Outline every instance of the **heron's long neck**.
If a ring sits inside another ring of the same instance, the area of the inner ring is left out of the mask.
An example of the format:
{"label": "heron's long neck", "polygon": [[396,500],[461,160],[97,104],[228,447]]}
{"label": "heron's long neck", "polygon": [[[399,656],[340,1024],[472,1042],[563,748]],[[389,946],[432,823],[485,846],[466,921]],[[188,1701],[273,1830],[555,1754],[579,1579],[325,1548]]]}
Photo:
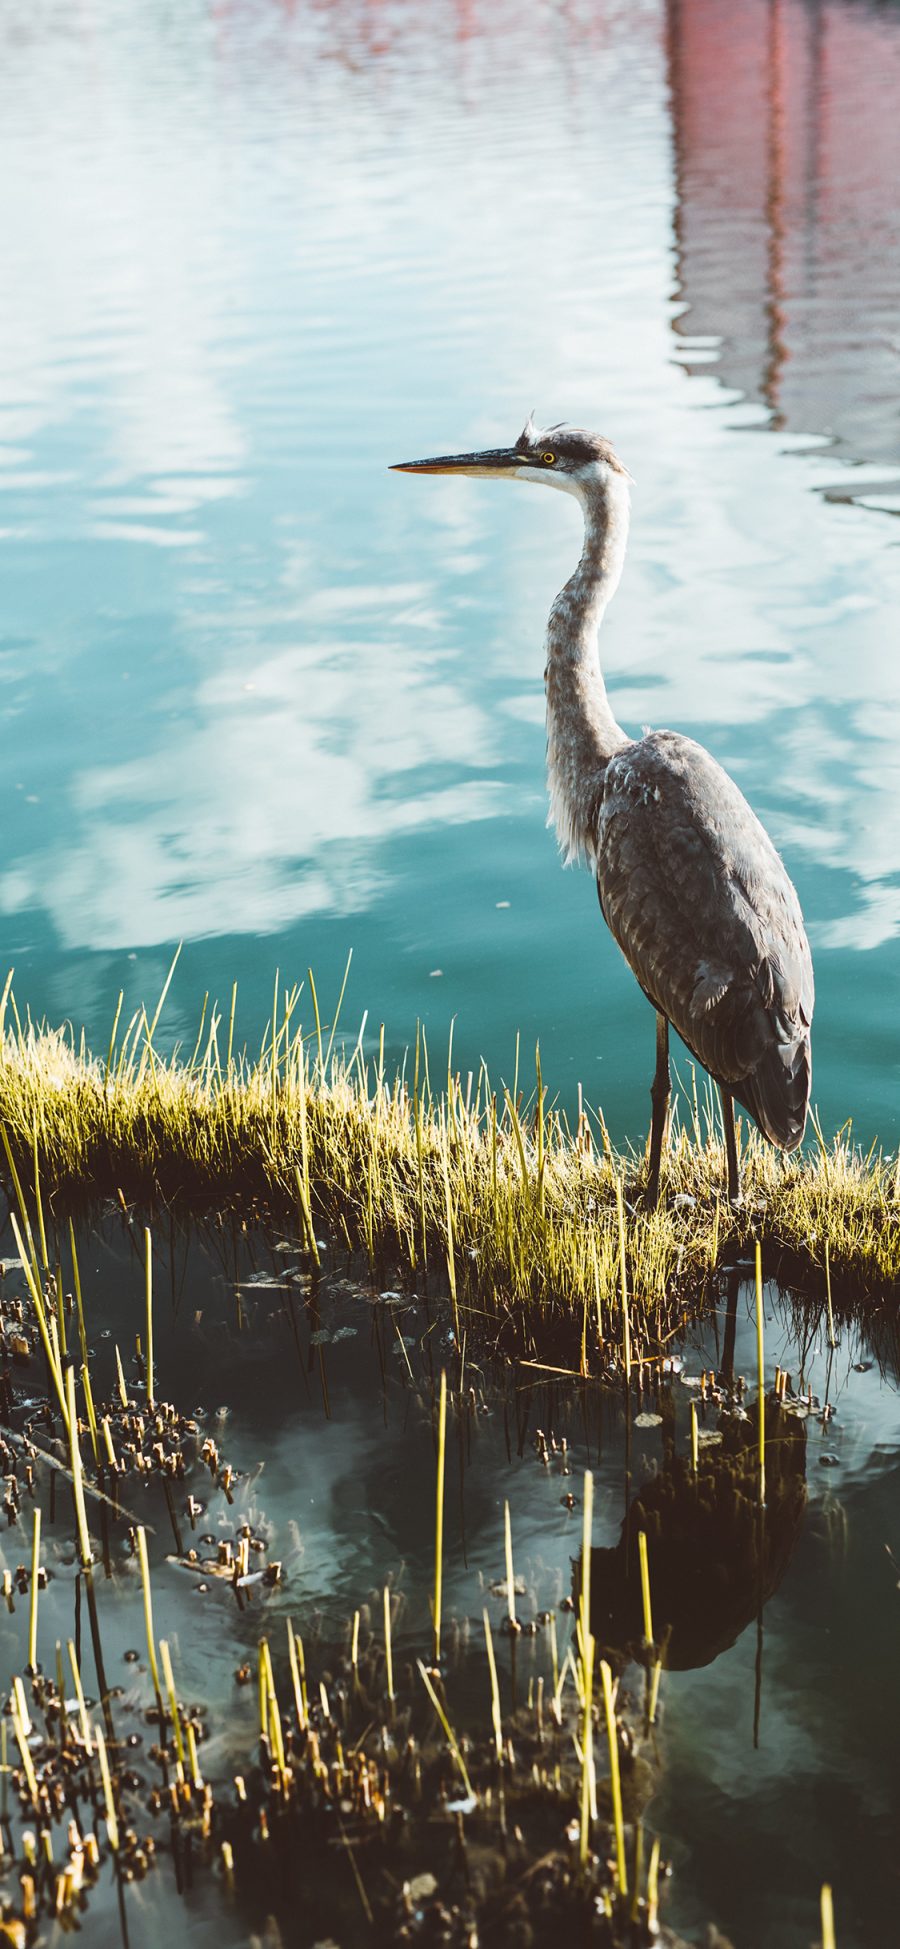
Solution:
{"label": "heron's long neck", "polygon": [[585,538],[579,566],[554,602],[548,623],[546,677],[550,817],[568,861],[583,856],[596,863],[596,821],[607,766],[612,756],[629,741],[610,708],[599,659],[598,632],[605,608],[618,586],[626,551],[629,517],[629,498],[626,477],[613,476],[584,498]]}

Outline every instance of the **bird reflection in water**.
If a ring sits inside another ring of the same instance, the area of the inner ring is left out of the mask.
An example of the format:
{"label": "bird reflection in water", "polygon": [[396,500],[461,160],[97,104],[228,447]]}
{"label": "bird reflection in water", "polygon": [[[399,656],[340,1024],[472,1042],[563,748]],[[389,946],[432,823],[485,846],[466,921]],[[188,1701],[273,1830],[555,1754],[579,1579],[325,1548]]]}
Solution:
{"label": "bird reflection in water", "polygon": [[[591,1626],[600,1653],[617,1664],[645,1654],[638,1535],[647,1534],[654,1632],[668,1669],[685,1670],[707,1666],[732,1645],[755,1618],[760,1628],[764,1606],[780,1586],[800,1536],[807,1502],[805,1417],[793,1405],[770,1394],[765,1403],[765,1506],[759,1505],[758,1405],[741,1405],[729,1355],[734,1343],[726,1322],[725,1361],[719,1377],[722,1402],[703,1430],[695,1476],[690,1457],[674,1452],[674,1403],[664,1403],[664,1465],[644,1482],[628,1504],[618,1544],[591,1552]],[[733,1319],[737,1279],[728,1306],[728,1320]]]}

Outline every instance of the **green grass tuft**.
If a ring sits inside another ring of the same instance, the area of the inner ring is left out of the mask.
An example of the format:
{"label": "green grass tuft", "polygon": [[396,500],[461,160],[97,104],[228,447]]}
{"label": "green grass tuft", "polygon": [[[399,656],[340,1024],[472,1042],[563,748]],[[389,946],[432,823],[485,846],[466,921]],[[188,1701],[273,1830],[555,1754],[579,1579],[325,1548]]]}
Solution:
{"label": "green grass tuft", "polygon": [[897,1166],[880,1155],[863,1155],[843,1132],[798,1158],[785,1161],[751,1133],[742,1147],[746,1207],[733,1214],[724,1195],[725,1159],[712,1108],[674,1130],[664,1155],[661,1206],[650,1213],[639,1202],[644,1160],[613,1153],[602,1122],[583,1115],[575,1132],[547,1104],[541,1080],[529,1104],[496,1097],[485,1069],[476,1083],[448,1072],[441,1094],[432,1093],[422,1037],[400,1075],[391,1078],[357,1046],[349,1058],[321,1022],[312,987],[315,1021],[309,1038],[296,1020],[299,990],[284,995],[256,1060],[233,1052],[233,1008],[226,1052],[220,1056],[218,1012],[205,1017],[193,1056],[160,1057],[153,1040],[159,1014],[135,1016],[120,1044],[117,1022],[105,1060],[94,1059],[73,1031],[22,1023],[10,996],[0,1049],[0,1124],[28,1200],[59,1212],[113,1196],[138,1204],[176,1203],[189,1213],[225,1205],[294,1215],[298,1236],[314,1260],[317,1234],[368,1256],[373,1271],[398,1266],[419,1282],[426,1274],[449,1291],[460,1329],[515,1316],[531,1333],[548,1314],[576,1324],[581,1366],[599,1341],[610,1351],[622,1340],[622,1267],[616,1186],[625,1186],[626,1277],[632,1360],[648,1356],[700,1294],[719,1261],[758,1236],[786,1256],[791,1278],[812,1281],[824,1297],[826,1245],[831,1280],[862,1296],[900,1282],[900,1208]]}

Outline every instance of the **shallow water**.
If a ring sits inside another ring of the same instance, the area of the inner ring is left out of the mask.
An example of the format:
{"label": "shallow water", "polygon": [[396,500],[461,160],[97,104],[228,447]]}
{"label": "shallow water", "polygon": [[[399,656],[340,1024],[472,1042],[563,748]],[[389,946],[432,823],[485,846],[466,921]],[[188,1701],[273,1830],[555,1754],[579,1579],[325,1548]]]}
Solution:
{"label": "shallow water", "polygon": [[[655,1621],[660,1636],[681,1614],[700,1618],[697,1655],[709,1660],[710,1631],[726,1648],[699,1669],[672,1669],[662,1680],[661,1781],[646,1817],[674,1865],[666,1917],[689,1934],[713,1917],[740,1949],[762,1941],[789,1949],[814,1938],[819,1882],[830,1875],[837,1889],[841,1949],[888,1939],[897,1900],[891,1836],[896,1793],[894,1615],[900,1546],[895,1521],[900,1439],[896,1346],[884,1325],[878,1353],[845,1327],[830,1355],[821,1326],[766,1289],[767,1380],[778,1364],[836,1411],[826,1430],[813,1418],[800,1426],[797,1495],[785,1534],[771,1461],[768,1519],[779,1570],[759,1628],[755,1601],[723,1595],[720,1560],[710,1559],[699,1613],[693,1587],[663,1598],[658,1558]],[[430,1651],[435,1479],[432,1388],[441,1364],[457,1365],[442,1305],[356,1284],[335,1266],[315,1294],[288,1244],[235,1234],[155,1241],[155,1350],[159,1393],[198,1418],[239,1473],[231,1505],[201,1467],[173,1492],[181,1538],[202,1550],[247,1519],[285,1571],[277,1589],[252,1588],[242,1610],[232,1589],[177,1566],[169,1514],[158,1483],[127,1478],[121,1502],[149,1530],[156,1634],[171,1641],[180,1697],[198,1703],[212,1737],[199,1749],[206,1778],[226,1782],[255,1748],[256,1686],[235,1684],[235,1671],[266,1632],[285,1688],[284,1619],[302,1630],[312,1685],[345,1657],[354,1609],[362,1609],[361,1643],[380,1642],[383,1585],[395,1591],[394,1669]],[[741,1267],[725,1276],[718,1306],[682,1349],[684,1367],[654,1400],[632,1401],[628,1430],[622,1404],[596,1385],[574,1386],[518,1365],[504,1376],[481,1357],[468,1357],[463,1421],[450,1412],[445,1514],[444,1655],[447,1694],[457,1725],[485,1724],[491,1704],[480,1617],[486,1604],[494,1626],[504,1715],[551,1666],[547,1628],[514,1643],[505,1635],[504,1502],[509,1500],[520,1621],[554,1610],[562,1659],[573,1622],[563,1608],[581,1538],[583,1469],[596,1478],[592,1587],[605,1604],[616,1587],[616,1547],[628,1500],[666,1468],[665,1442],[688,1454],[691,1400],[704,1367],[753,1374],[756,1353],[752,1289]],[[133,1334],[143,1326],[143,1273],[139,1246],[113,1218],[81,1246],[95,1398],[113,1391],[117,1342],[130,1377]],[[107,1683],[126,1687],[113,1708],[119,1728],[132,1724],[150,1695],[139,1583],[122,1522],[111,1525],[112,1581],[95,1573]],[[61,1490],[55,1523],[45,1507],[44,1554],[54,1576],[40,1600],[38,1657],[52,1671],[54,1642],[80,1632],[86,1689],[98,1693],[83,1602],[78,1612],[68,1496]],[[178,1908],[168,1862],[126,1896],[132,1941],[141,1949]],[[201,1871],[187,1904],[196,1940],[235,1939],[260,1917],[226,1909]],[[366,1934],[353,1902],[331,1909],[327,1876],[308,1926],[350,1944]],[[22,1666],[26,1603],[0,1612],[0,1658],[6,1671]],[[28,1558],[30,1514],[3,1535],[1,1568]],[[92,1902],[96,1940],[117,1939],[114,1903]],[[189,1489],[204,1506],[192,1532],[184,1512]],[[539,1429],[552,1447],[547,1466],[537,1451]]]}
{"label": "shallow water", "polygon": [[176,941],[187,942],[167,1018],[170,1036],[190,1036],[207,988],[226,1002],[236,978],[244,1032],[262,1034],[276,966],[290,982],[312,964],[329,999],[354,948],[346,1023],[386,1021],[389,1053],[399,1053],[421,1018],[440,1048],[455,1017],[459,1061],[511,1070],[517,1028],[568,1105],[580,1079],[619,1137],[643,1131],[652,1051],[646,1007],[601,925],[587,877],[561,871],[544,825],[542,657],[543,617],[577,550],[576,512],[561,497],[388,475],[389,460],[508,438],[528,411],[602,425],[637,476],[632,551],[604,644],[617,709],[627,726],[669,722],[701,736],[735,772],[783,849],[807,910],[817,963],[816,1093],[826,1129],[852,1114],[861,1136],[897,1139],[898,708],[898,504],[896,115],[900,12],[846,1],[641,0],[641,5],[277,5],[271,0],[132,9],[115,0],[70,6],[7,6],[0,22],[0,149],[5,298],[0,326],[0,534],[5,584],[0,661],[3,952],[22,1002],[106,1037],[121,984],[129,1005],[157,991]]}

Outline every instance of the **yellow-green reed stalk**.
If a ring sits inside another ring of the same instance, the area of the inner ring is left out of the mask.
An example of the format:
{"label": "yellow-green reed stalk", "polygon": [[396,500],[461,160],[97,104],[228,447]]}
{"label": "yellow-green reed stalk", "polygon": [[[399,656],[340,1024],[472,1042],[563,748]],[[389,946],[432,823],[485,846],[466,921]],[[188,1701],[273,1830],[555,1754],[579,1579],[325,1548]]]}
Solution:
{"label": "yellow-green reed stalk", "polygon": [[145,1361],[146,1377],[146,1395],[148,1412],[152,1414],[155,1410],[153,1340],[153,1294],[152,1239],[149,1227],[145,1227],[144,1235],[145,1255],[145,1293],[146,1327]]}
{"label": "yellow-green reed stalk", "polygon": [[98,1728],[94,1731],[103,1787],[108,1839],[113,1852],[117,1851],[119,1846],[119,1831],[112,1786],[109,1764],[104,1735],[102,1729]]}
{"label": "yellow-green reed stalk", "polygon": [[765,1462],[765,1391],[764,1368],[764,1328],[761,1242],[757,1239],[755,1261],[757,1351],[759,1402],[758,1450],[759,1466],[759,1505],[764,1506],[766,1497]]}
{"label": "yellow-green reed stalk", "polygon": [[654,1661],[648,1708],[648,1722],[651,1726],[655,1724],[658,1704],[659,1691],[662,1668],[662,1655]]}
{"label": "yellow-green reed stalk", "polygon": [[301,1163],[296,1169],[296,1178],[302,1219],[309,1252],[316,1266],[320,1263],[318,1245],[315,1234],[311,1205],[309,1161],[309,1142],[307,1116],[307,1096],[306,1059],[302,1039],[298,1039],[299,1080],[298,1099],[300,1130]]}
{"label": "yellow-green reed stalk", "polygon": [[581,1807],[580,1832],[580,1859],[582,1867],[586,1865],[589,1851],[593,1777],[593,1692],[594,1640],[590,1627],[590,1595],[594,1475],[586,1470],[584,1482],[582,1551],[579,1627],[581,1646],[583,1702]]}
{"label": "yellow-green reed stalk", "polygon": [[119,1348],[116,1343],[115,1351],[118,1390],[121,1405],[124,1411],[128,1409],[128,1396]]}
{"label": "yellow-green reed stalk", "polygon": [[203,1778],[198,1759],[195,1730],[192,1722],[188,1720],[186,1724],[186,1730],[189,1762],[192,1785],[198,1792],[203,1786]]}
{"label": "yellow-green reed stalk", "polygon": [[231,1003],[229,1019],[229,1027],[226,1058],[226,1077],[231,1081],[234,1035],[234,1030],[236,1011],[238,985],[235,980],[232,986]]}
{"label": "yellow-green reed stalk", "polygon": [[597,1325],[598,1342],[602,1345],[603,1339],[603,1323],[599,1265],[595,1239],[592,1231],[590,1239],[590,1251]]}
{"label": "yellow-green reed stalk", "polygon": [[282,1776],[286,1769],[280,1712],[274,1681],[274,1676],[268,1640],[262,1637],[259,1646],[259,1657],[262,1731],[269,1733],[271,1752]]}
{"label": "yellow-green reed stalk", "polygon": [[655,1932],[658,1928],[658,1895],[660,1852],[660,1840],[656,1836],[652,1846],[648,1870],[647,1889],[647,1924],[650,1932]]}
{"label": "yellow-green reed stalk", "polygon": [[30,1671],[34,1673],[37,1669],[37,1628],[39,1581],[41,1522],[41,1508],[36,1503],[33,1514],[33,1539],[29,1617],[29,1646],[28,1663]]}
{"label": "yellow-green reed stalk", "polygon": [[448,1745],[463,1782],[468,1797],[474,1801],[476,1797],[459,1745],[439,1698],[426,1669],[421,1660],[417,1660],[417,1667],[447,1739]]}
{"label": "yellow-green reed stalk", "polygon": [[[291,1620],[287,1619],[287,1629],[289,1660],[296,1714],[300,1731],[306,1730],[308,1726],[308,1712],[305,1681],[305,1668],[302,1641],[295,1633]],[[357,1611],[355,1621],[354,1652],[358,1639],[358,1623],[359,1615]],[[353,1662],[355,1670],[356,1659],[354,1655]]]}
{"label": "yellow-green reed stalk", "polygon": [[826,1236],[825,1245],[825,1265],[829,1347],[833,1350],[836,1346],[836,1340],[834,1324],[830,1267],[830,1247],[828,1238]]}
{"label": "yellow-green reed stalk", "polygon": [[57,1308],[57,1327],[60,1346],[64,1356],[68,1351],[67,1344],[65,1314],[65,1304],[61,1264],[57,1263],[55,1279]]}
{"label": "yellow-green reed stalk", "polygon": [[135,1532],[142,1585],[145,1623],[148,1651],[148,1659],[158,1707],[161,1712],[164,1708],[158,1669],[153,1622],[152,1600],[148,1557],[145,1531],[143,1525],[137,1525]]}
{"label": "yellow-green reed stalk", "polygon": [[639,1914],[641,1885],[643,1878],[643,1846],[644,1842],[643,1823],[639,1818],[635,1824],[634,1847],[633,1882],[631,1908],[631,1917],[632,1923],[637,1922]]}
{"label": "yellow-green reed stalk", "polygon": [[124,1001],[124,993],[120,989],[109,1042],[104,1074],[104,1091],[108,1091],[109,1082],[119,1023]]}
{"label": "yellow-green reed stalk", "polygon": [[615,1839],[617,1876],[620,1896],[627,1896],[628,1879],[625,1846],[617,1729],[612,1687],[612,1675],[610,1667],[606,1660],[601,1659],[600,1668],[610,1759],[610,1782]]}
{"label": "yellow-green reed stalk", "polygon": [[830,1884],[822,1884],[820,1902],[822,1945],[822,1949],[836,1949],[836,1937],[835,1933],[832,1890]]}
{"label": "yellow-green reed stalk", "polygon": [[81,1377],[95,1464],[99,1464],[99,1433],[88,1367],[86,1363],[81,1367]]}
{"label": "yellow-green reed stalk", "polygon": [[324,1062],[325,1073],[329,1068],[336,1034],[349,976],[353,952],[352,947],[349,951],[339,994],[332,1021]]}
{"label": "yellow-green reed stalk", "polygon": [[698,1471],[699,1431],[696,1401],[691,1400],[690,1406],[691,1424],[691,1456],[693,1474],[696,1478]]}
{"label": "yellow-green reed stalk", "polygon": [[110,1422],[108,1417],[103,1417],[102,1428],[108,1464],[114,1472],[118,1472],[118,1463],[112,1439]]}
{"label": "yellow-green reed stalk", "polygon": [[452,1199],[449,1169],[449,1139],[445,1120],[442,1113],[440,1128],[442,1161],[445,1197],[446,1224],[447,1230],[446,1253],[447,1266],[456,1338],[458,1343],[460,1337],[455,1265],[455,1250]]}
{"label": "yellow-green reed stalk", "polygon": [[497,1761],[502,1761],[503,1753],[503,1744],[502,1723],[498,1677],[490,1621],[486,1607],[483,1611],[483,1619],[491,1685],[491,1700],[492,1720]]}
{"label": "yellow-green reed stalk", "polygon": [[589,1854],[593,1777],[593,1678],[595,1642],[589,1628],[583,1638],[582,1653],[583,1690],[582,1765],[579,1856],[582,1867],[586,1866]]}
{"label": "yellow-green reed stalk", "polygon": [[435,1555],[433,1623],[434,1663],[439,1665],[441,1650],[443,1539],[445,1464],[447,1403],[447,1387],[446,1370],[441,1371],[439,1401],[435,1530]]}
{"label": "yellow-green reed stalk", "polygon": [[185,1751],[169,1646],[168,1641],[161,1639],[159,1649],[162,1663],[176,1750],[179,1780],[184,1780]]}
{"label": "yellow-green reed stalk", "polygon": [[590,1594],[594,1481],[591,1471],[586,1471],[584,1480],[583,1523],[579,1623],[583,1655],[590,1629]]}
{"label": "yellow-green reed stalk", "polygon": [[358,1609],[354,1611],[351,1639],[351,1668],[356,1675],[358,1668],[360,1613]]}
{"label": "yellow-green reed stalk", "polygon": [[543,1217],[545,1207],[544,1183],[545,1165],[544,1090],[541,1065],[540,1046],[538,1041],[535,1053],[537,1092],[536,1123],[537,1155],[537,1200],[539,1211]]}
{"label": "yellow-green reed stalk", "polygon": [[271,1144],[274,1152],[276,1142],[277,1120],[277,1101],[279,1070],[277,1012],[278,1014],[278,1005],[279,969],[276,969],[274,983],[272,1022],[271,1061]]}
{"label": "yellow-green reed stalk", "polygon": [[68,1429],[68,1410],[60,1363],[51,1338],[39,1277],[26,1250],[15,1214],[10,1213],[10,1222],[18,1254],[21,1260],[38,1321],[39,1329],[45,1354],[60,1406],[64,1424]]}
{"label": "yellow-green reed stalk", "polygon": [[32,1129],[35,1204],[37,1212],[39,1234],[41,1246],[41,1254],[42,1266],[45,1273],[49,1272],[49,1261],[43,1212],[38,1161],[38,1145],[37,1126],[34,1122]]}
{"label": "yellow-green reed stalk", "polygon": [[86,1753],[90,1755],[93,1749],[92,1735],[74,1642],[69,1640],[67,1645],[78,1707],[80,1725]]}
{"label": "yellow-green reed stalk", "polygon": [[616,1199],[618,1227],[620,1278],[623,1340],[623,1353],[626,1384],[630,1384],[631,1372],[631,1351],[627,1277],[626,1242],[623,1187],[621,1177],[616,1177]]}
{"label": "yellow-green reed stalk", "polygon": [[516,1627],[515,1583],[512,1544],[510,1506],[507,1499],[504,1504],[506,1579],[507,1583],[507,1601],[509,1621],[512,1628]]}
{"label": "yellow-green reed stalk", "polygon": [[87,1569],[93,1561],[86,1514],[75,1392],[75,1370],[70,1365],[66,1371],[66,1391],[69,1434],[70,1458],[80,1558],[83,1569]]}
{"label": "yellow-green reed stalk", "polygon": [[11,1695],[26,1736],[32,1731],[32,1723],[28,1709],[24,1688],[21,1677],[16,1675],[13,1680],[12,1691]]}
{"label": "yellow-green reed stalk", "polygon": [[318,1062],[317,1068],[319,1081],[324,1081],[324,1069],[321,1021],[316,986],[312,969],[307,968],[307,977],[313,1006],[317,1040]]}
{"label": "yellow-green reed stalk", "polygon": [[268,1732],[268,1699],[265,1669],[261,1640],[258,1647],[258,1712],[260,1739],[266,1739]]}
{"label": "yellow-green reed stalk", "polygon": [[12,1697],[12,1712],[14,1728],[31,1799],[36,1809],[39,1807],[39,1798],[38,1785],[33,1762],[28,1743],[28,1728],[22,1717],[17,1694],[14,1689]]}
{"label": "yellow-green reed stalk", "polygon": [[645,1647],[652,1647],[654,1642],[647,1540],[646,1531],[640,1530],[638,1536]]}
{"label": "yellow-green reed stalk", "polygon": [[[5,1122],[0,1125],[0,1133],[15,1191],[18,1206],[28,1243],[29,1256],[38,1279],[40,1274],[27,1205],[12,1150]],[[24,1252],[19,1252],[24,1261]]]}
{"label": "yellow-green reed stalk", "polygon": [[392,1704],[395,1697],[393,1681],[391,1605],[389,1586],[385,1585],[383,1595],[383,1601],[387,1690],[388,1699]]}

